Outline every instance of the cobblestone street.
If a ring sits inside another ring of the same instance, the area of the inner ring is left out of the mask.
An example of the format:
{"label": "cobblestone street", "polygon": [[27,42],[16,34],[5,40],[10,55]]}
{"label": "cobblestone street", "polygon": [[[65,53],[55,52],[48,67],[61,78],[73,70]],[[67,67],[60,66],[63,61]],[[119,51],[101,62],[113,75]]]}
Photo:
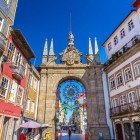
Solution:
{"label": "cobblestone street", "polygon": [[69,135],[60,136],[59,140],[84,140],[84,136],[80,134],[72,134],[70,139],[68,136]]}

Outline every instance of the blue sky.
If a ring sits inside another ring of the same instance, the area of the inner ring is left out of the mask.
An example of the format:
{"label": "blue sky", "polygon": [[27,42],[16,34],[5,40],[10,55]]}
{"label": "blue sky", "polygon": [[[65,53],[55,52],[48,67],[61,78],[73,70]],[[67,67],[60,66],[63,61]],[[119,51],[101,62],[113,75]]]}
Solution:
{"label": "blue sky", "polygon": [[41,62],[43,48],[45,39],[48,38],[49,44],[52,37],[54,40],[55,53],[58,55],[67,45],[67,39],[69,30],[70,12],[72,16],[72,30],[75,37],[75,45],[77,49],[78,49],[85,55],[87,54],[88,46],[88,38],[91,37],[93,42],[96,35],[100,49],[101,59],[103,63],[106,59],[104,49],[101,45],[113,30],[125,17],[132,9],[132,4],[134,0],[19,0],[19,2],[14,26],[22,31],[31,47],[34,51],[37,57],[36,66],[38,66]]}

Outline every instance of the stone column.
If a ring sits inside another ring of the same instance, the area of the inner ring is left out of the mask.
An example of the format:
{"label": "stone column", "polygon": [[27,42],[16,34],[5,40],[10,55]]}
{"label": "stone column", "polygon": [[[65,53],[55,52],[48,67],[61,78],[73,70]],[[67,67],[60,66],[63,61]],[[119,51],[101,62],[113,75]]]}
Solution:
{"label": "stone column", "polygon": [[57,78],[53,75],[55,74],[48,74],[47,90],[46,102],[45,119],[45,123],[49,124],[50,128],[48,128],[48,130],[51,134],[51,140],[55,140],[55,111],[56,95],[57,86],[56,88],[57,81]]}
{"label": "stone column", "polygon": [[45,102],[46,98],[46,90],[47,82],[46,69],[42,69],[41,72],[41,76],[40,87],[39,98],[38,105],[38,109],[37,118],[38,122],[43,123],[45,123],[45,110],[46,106]]}
{"label": "stone column", "polygon": [[[92,115],[88,116],[88,120],[90,117],[90,121],[91,121],[89,125],[90,125],[89,127],[91,135],[91,140],[94,140],[99,139],[99,135],[103,135],[103,138],[106,139],[110,139],[110,136],[109,129],[106,122],[105,107],[104,99],[103,88],[102,79],[101,66],[97,66],[92,68],[92,72],[90,71],[89,71],[91,75],[90,78],[92,78],[88,81],[90,81],[90,91],[89,96],[91,101],[90,103],[89,110],[93,110],[89,113]],[[90,109],[91,108],[93,109]]]}

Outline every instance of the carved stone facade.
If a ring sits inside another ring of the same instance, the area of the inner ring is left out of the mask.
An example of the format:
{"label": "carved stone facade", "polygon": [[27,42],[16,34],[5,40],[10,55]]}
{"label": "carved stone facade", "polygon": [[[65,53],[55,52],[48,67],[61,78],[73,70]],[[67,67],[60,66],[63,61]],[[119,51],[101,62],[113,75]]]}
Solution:
{"label": "carved stone facade", "polygon": [[102,133],[105,140],[106,139],[110,139],[108,125],[107,127],[105,111],[104,98],[103,92],[102,77],[102,65],[98,63],[94,63],[84,64],[81,63],[81,55],[82,55],[74,46],[74,37],[71,32],[69,35],[69,43],[67,48],[60,54],[61,56],[61,63],[56,65],[55,61],[49,63],[43,64],[40,67],[41,82],[40,83],[40,93],[39,98],[38,113],[37,120],[41,123],[45,123],[50,125],[49,131],[51,132],[51,136],[52,140],[55,140],[55,122],[54,120],[55,116],[55,112],[56,94],[58,85],[64,80],[69,79],[74,79],[78,80],[83,83],[86,89],[87,102],[88,130],[90,132],[92,140],[99,139],[99,134]]}

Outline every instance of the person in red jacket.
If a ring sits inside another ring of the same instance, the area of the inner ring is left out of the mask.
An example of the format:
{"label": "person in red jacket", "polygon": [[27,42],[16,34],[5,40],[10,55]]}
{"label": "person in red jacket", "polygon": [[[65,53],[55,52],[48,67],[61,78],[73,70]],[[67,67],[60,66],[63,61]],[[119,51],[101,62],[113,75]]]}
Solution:
{"label": "person in red jacket", "polygon": [[23,130],[20,135],[20,136],[19,140],[26,140],[26,136]]}

